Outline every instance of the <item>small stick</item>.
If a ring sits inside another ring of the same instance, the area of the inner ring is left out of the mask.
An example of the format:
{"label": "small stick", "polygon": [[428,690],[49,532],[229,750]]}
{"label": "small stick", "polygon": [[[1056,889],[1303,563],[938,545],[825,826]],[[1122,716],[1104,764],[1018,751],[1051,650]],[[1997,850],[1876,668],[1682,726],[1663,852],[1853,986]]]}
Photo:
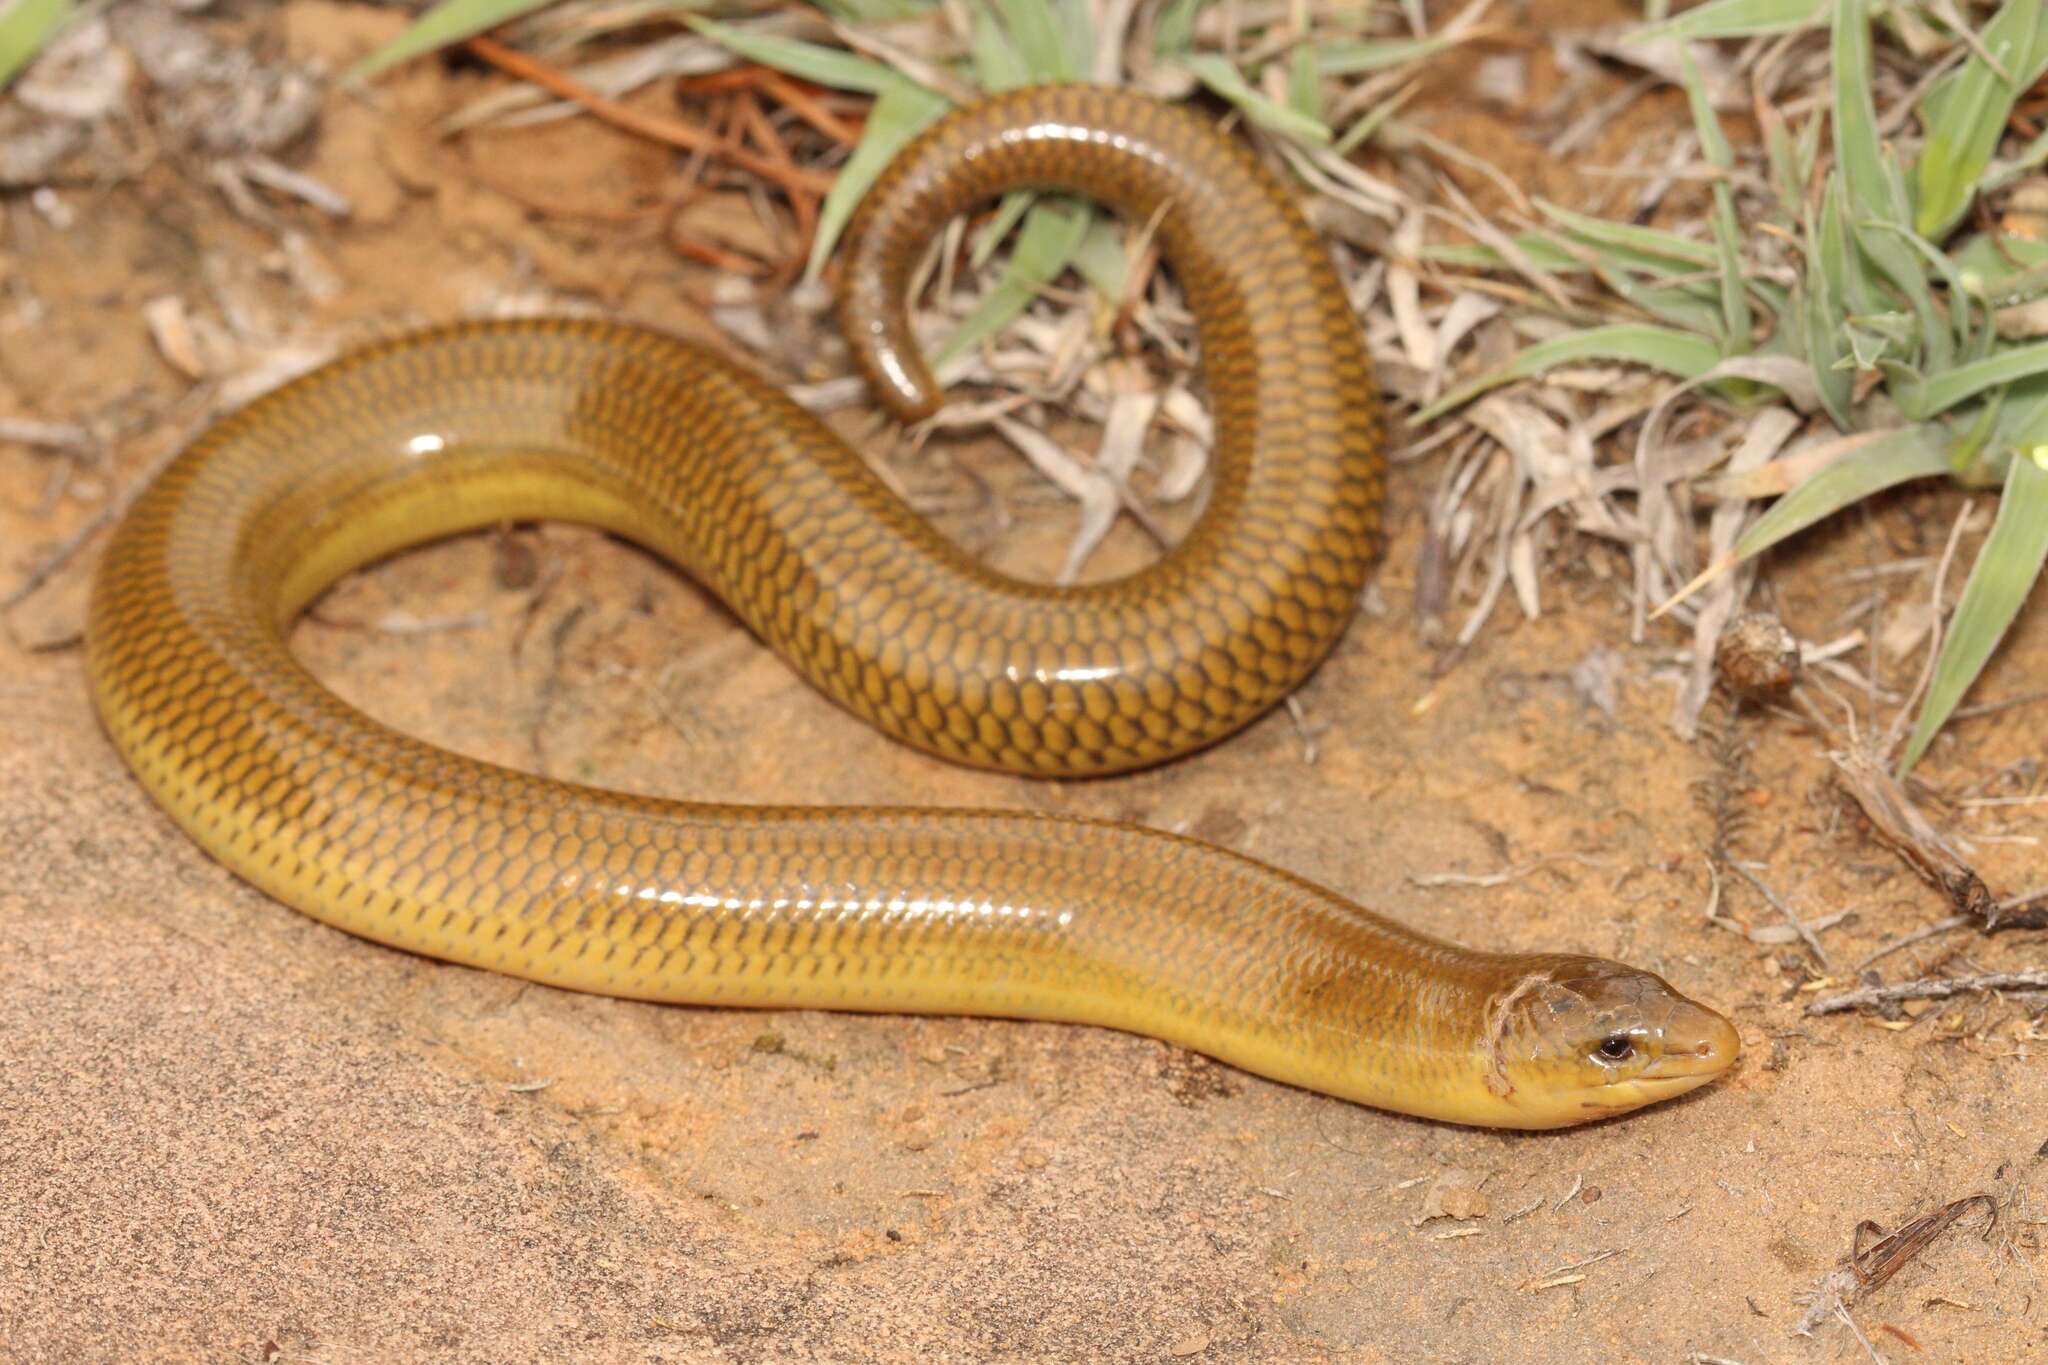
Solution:
{"label": "small stick", "polygon": [[817,97],[823,89],[811,83],[785,76],[768,67],[752,66],[683,79],[676,84],[677,93],[692,95],[727,93],[737,89],[762,90],[775,96],[798,117],[818,132],[844,146],[851,147],[859,141],[861,129],[833,114]]}
{"label": "small stick", "polygon": [[0,416],[0,440],[27,446],[83,455],[93,453],[96,444],[85,428],[77,424],[40,421],[33,419]]}
{"label": "small stick", "polygon": [[792,192],[800,190],[821,194],[830,189],[833,178],[818,172],[775,164],[772,160],[734,145],[716,135],[683,122],[652,115],[612,99],[527,56],[482,35],[467,39],[467,47],[494,66],[579,104],[605,120],[627,130],[676,147],[715,156]]}
{"label": "small stick", "polygon": [[2048,887],[2038,887],[2008,898],[1999,903],[1995,910],[1990,927],[2001,928],[2048,928]]}
{"label": "small stick", "polygon": [[1814,932],[1764,883],[1739,862],[1730,858],[1727,865],[1737,872],[1755,888],[1766,900],[1776,908],[1811,950],[1817,962],[1825,969],[1829,968],[1830,963]]}
{"label": "small stick", "polygon": [[[1885,753],[1893,752],[1902,736],[1910,712],[1931,681],[1942,643],[1943,604],[1946,579],[1972,508],[1967,503],[1955,518],[1935,573],[1927,655],[1920,677],[1897,713],[1879,749]],[[1873,631],[1872,644],[1877,643]]]}
{"label": "small stick", "polygon": [[1889,1365],[1888,1361],[1875,1347],[1854,1320],[1845,1304],[1837,1303],[1834,1310],[1837,1317],[1847,1326],[1854,1337],[1862,1346],[1876,1365]]}
{"label": "small stick", "polygon": [[9,610],[35,593],[105,527],[121,518],[141,495],[212,419],[211,405],[212,391],[210,385],[201,401],[202,415],[179,434],[178,438],[125,488],[41,560],[31,567],[19,584],[0,599],[0,611]]}
{"label": "small stick", "polygon": [[[735,97],[740,118],[752,140],[776,163],[794,172],[798,164],[758,101],[751,92],[741,92]],[[798,250],[788,260],[785,267],[792,276],[802,268],[802,258],[808,254],[817,224],[818,202],[816,196],[790,188],[785,188],[797,219]]]}
{"label": "small stick", "polygon": [[1950,721],[1976,718],[2013,708],[2048,700],[2048,687],[2009,698],[1962,707],[1951,713]]}
{"label": "small stick", "polygon": [[1807,1005],[1808,1015],[1830,1014],[1876,1005],[1906,1001],[1942,999],[1979,991],[2048,992],[2048,970],[1994,973],[1952,978],[1926,979],[1889,986],[1872,987],[1819,999]]}
{"label": "small stick", "polygon": [[742,254],[702,240],[682,235],[672,224],[667,243],[678,255],[732,273],[764,278],[774,272],[772,267]]}
{"label": "small stick", "polygon": [[1876,950],[1857,964],[1854,970],[1859,973],[1881,959],[1908,946],[1977,922],[1976,918],[1966,915],[1958,915],[1927,926]]}

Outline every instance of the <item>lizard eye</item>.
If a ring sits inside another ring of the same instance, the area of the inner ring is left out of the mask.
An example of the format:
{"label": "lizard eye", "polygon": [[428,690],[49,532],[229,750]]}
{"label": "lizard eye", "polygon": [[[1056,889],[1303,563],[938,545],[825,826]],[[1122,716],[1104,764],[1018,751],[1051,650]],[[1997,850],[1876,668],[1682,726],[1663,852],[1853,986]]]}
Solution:
{"label": "lizard eye", "polygon": [[1634,1045],[1626,1035],[1617,1034],[1605,1038],[1598,1046],[1597,1051],[1600,1056],[1608,1061],[1619,1062],[1627,1059],[1634,1053]]}

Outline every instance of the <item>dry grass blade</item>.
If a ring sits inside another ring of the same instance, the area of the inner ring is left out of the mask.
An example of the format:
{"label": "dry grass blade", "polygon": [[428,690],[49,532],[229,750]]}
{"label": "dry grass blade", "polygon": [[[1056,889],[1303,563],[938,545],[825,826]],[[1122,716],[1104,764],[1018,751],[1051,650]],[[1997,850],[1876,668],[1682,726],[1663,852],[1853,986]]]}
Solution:
{"label": "dry grass blade", "polygon": [[[597,13],[528,21],[470,41],[471,50],[526,84],[487,96],[460,117],[527,118],[560,110],[550,97],[694,154],[693,174],[710,161],[779,186],[812,249],[806,279],[815,277],[862,190],[899,142],[945,106],[1005,85],[1090,74],[1190,94],[1198,74],[1247,122],[1247,136],[1281,156],[1353,224],[1407,217],[1419,245],[1421,216],[1398,189],[1331,148],[1326,112],[1343,120],[1346,154],[1385,125],[1372,104],[1412,84],[1421,62],[1478,34],[1490,0],[1475,0],[1433,32],[1401,32],[1392,18],[1280,3],[1218,13],[1198,4],[1146,5],[1133,0],[1008,0],[988,7],[920,6],[881,11],[850,4],[670,20],[641,14],[641,26],[687,25],[691,31],[619,51],[619,39],[636,28]],[[965,266],[950,249],[939,256],[939,289],[922,297],[916,321],[929,337],[958,329],[975,354],[941,373],[992,386],[1008,421],[997,428],[1048,479],[1082,502],[1082,523],[1063,573],[1072,576],[1121,507],[1163,539],[1129,479],[1154,444],[1159,460],[1153,495],[1163,503],[1192,496],[1204,473],[1208,418],[1197,388],[1176,384],[1142,404],[1103,381],[1119,357],[1142,345],[1178,364],[1194,356],[1193,322],[1170,277],[1157,273],[1148,231],[1089,224],[1085,215],[1051,250],[1004,255],[983,248]],[[1426,306],[1424,278],[1408,270],[1381,289],[1378,264],[1344,255],[1339,262],[1360,305],[1397,301],[1417,366],[1435,372],[1431,348],[1455,346],[1499,306],[1474,292],[1445,319]],[[1051,441],[1020,436],[1008,398],[1024,395],[1053,415],[1109,424],[1092,466]],[[619,98],[653,79],[690,74],[679,98],[730,100],[736,120],[670,118]],[[671,230],[672,249],[732,274],[768,275],[770,254]],[[1494,524],[1506,533],[1508,573],[1526,609],[1536,610],[1536,541],[1510,516]],[[798,78],[873,98],[862,124],[813,98]],[[810,131],[802,147],[779,136],[762,111],[771,102]],[[1001,224],[1047,235],[1042,204]],[[1018,278],[992,290],[989,270],[1007,259]],[[839,401],[845,389],[816,385],[811,401]],[[393,51],[424,51],[430,26]],[[443,27],[464,14],[445,6],[433,18]],[[518,8],[514,0],[485,0],[476,10]],[[771,90],[753,76],[765,71],[788,88]],[[976,331],[1017,314],[988,340]],[[1168,431],[1148,438],[1157,409]]]}
{"label": "dry grass blade", "polygon": [[990,424],[1047,478],[1080,504],[1080,519],[1056,580],[1064,585],[1074,582],[1085,562],[1112,525],[1121,502],[1115,483],[1101,470],[1087,467],[1060,444],[1034,427],[1008,417],[998,417]]}

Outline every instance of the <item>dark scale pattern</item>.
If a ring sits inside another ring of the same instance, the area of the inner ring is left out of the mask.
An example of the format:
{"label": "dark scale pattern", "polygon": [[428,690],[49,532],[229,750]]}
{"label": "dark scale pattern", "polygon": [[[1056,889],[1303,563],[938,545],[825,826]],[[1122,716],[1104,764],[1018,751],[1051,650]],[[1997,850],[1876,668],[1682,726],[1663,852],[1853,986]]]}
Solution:
{"label": "dark scale pattern", "polygon": [[98,579],[88,629],[89,676],[110,735],[148,789],[206,849],[263,890],[327,922],[381,942],[567,987],[662,1000],[741,1005],[967,1012],[1085,1021],[1150,1033],[1290,1081],[1396,1108],[1481,1121],[1516,1122],[1484,1088],[1474,1023],[1524,965],[1415,936],[1303,881],[1216,848],[1121,825],[1001,813],[696,806],[628,797],[477,763],[380,727],[319,687],[287,653],[283,629],[312,596],[349,569],[413,543],[509,519],[556,518],[598,524],[650,547],[713,589],[768,643],[838,702],[900,739],[962,762],[1054,775],[1103,773],[1165,760],[1228,735],[1281,699],[1333,646],[1380,546],[1382,434],[1365,348],[1322,247],[1286,195],[1247,154],[1186,114],[1107,89],[1023,91],[948,118],[907,152],[872,196],[846,263],[845,311],[856,349],[896,408],[920,411],[936,398],[902,318],[905,272],[941,219],[1020,184],[1078,189],[1150,220],[1197,311],[1218,429],[1212,507],[1188,541],[1147,572],[1111,585],[1060,591],[995,576],[932,532],[843,443],[784,396],[705,351],[648,331],[580,320],[449,326],[354,353],[228,417],[187,450],[140,499],[114,537]]}
{"label": "dark scale pattern", "polygon": [[[939,392],[915,347],[902,304],[910,273],[937,226],[967,207],[1019,184],[1077,191],[1112,204],[1132,221],[1151,222],[1196,314],[1217,428],[1212,503],[1203,524],[1160,565],[1123,582],[1080,591],[1022,587],[960,565],[976,589],[974,610],[935,612],[918,671],[901,693],[851,703],[887,731],[961,761],[1056,775],[1103,773],[1161,761],[1226,736],[1277,704],[1323,658],[1348,622],[1367,571],[1379,552],[1383,431],[1365,346],[1326,251],[1289,196],[1238,143],[1215,136],[1190,113],[1093,86],[1004,96],[946,121],[898,159],[870,196],[845,259],[841,312],[874,391],[904,417],[934,410]],[[916,652],[923,622],[914,607],[903,648]]]}

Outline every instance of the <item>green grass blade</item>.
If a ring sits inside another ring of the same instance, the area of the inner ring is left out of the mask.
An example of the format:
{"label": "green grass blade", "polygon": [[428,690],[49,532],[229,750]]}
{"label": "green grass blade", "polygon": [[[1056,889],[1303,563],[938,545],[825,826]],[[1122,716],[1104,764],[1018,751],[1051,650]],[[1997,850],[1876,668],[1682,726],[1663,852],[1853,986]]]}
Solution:
{"label": "green grass blade", "polygon": [[980,344],[1024,311],[1040,290],[1057,278],[1077,251],[1095,215],[1089,206],[1065,196],[1041,200],[1026,217],[1011,258],[997,284],[940,349],[934,362],[940,365]]}
{"label": "green grass blade", "polygon": [[1980,275],[1973,279],[1966,269],[1962,276],[1971,286],[1969,297],[1986,308],[2004,308],[2035,302],[2048,294],[2048,268],[2009,272],[2001,279],[1987,279]]}
{"label": "green grass blade", "polygon": [[1026,62],[992,8],[978,4],[974,10],[974,23],[970,38],[970,57],[976,79],[982,89],[993,92],[1016,88],[1032,83]]}
{"label": "green grass blade", "polygon": [[[1338,138],[1331,150],[1339,157],[1346,156],[1373,136],[1384,123],[1407,103],[1420,87],[1413,85],[1366,111]],[[2043,140],[2048,142],[2048,133],[2044,133]]]}
{"label": "green grass blade", "polygon": [[1074,66],[1072,50],[1061,30],[1061,23],[1052,5],[1045,0],[995,0],[996,6],[1033,81],[1072,81],[1083,73]]}
{"label": "green grass blade", "polygon": [[[1933,368],[1945,367],[1955,359],[1952,332],[1944,310],[1936,304],[1925,269],[1919,264],[1922,252],[1938,253],[1937,245],[1919,238],[1909,225],[1897,230],[1897,264],[1888,267],[1902,272],[1897,281],[1913,303],[1920,324],[1924,363]],[[1873,224],[1859,232],[1859,242],[1871,231],[1886,237],[1894,223],[1911,225],[1912,209],[1905,171],[1895,147],[1888,145],[1883,150],[1882,164],[1892,208],[1888,220],[1882,225]]]}
{"label": "green grass blade", "polygon": [[[1592,272],[1613,293],[1672,326],[1710,336],[1721,331],[1722,316],[1715,284],[1700,277],[1702,269],[1715,265],[1715,247],[1654,230],[1587,217],[1538,202],[1538,208],[1569,229],[1562,234],[1543,231],[1521,234],[1512,240],[1535,269],[1562,274]],[[1425,259],[1476,269],[1512,268],[1494,248],[1481,244],[1426,245]],[[1696,262],[1673,259],[1681,249],[1698,254]]]}
{"label": "green grass blade", "polygon": [[1974,682],[2030,594],[2048,560],[2048,447],[2038,447],[2012,460],[1994,525],[1977,559],[1951,621],[1920,716],[1898,766],[1901,777],[1915,764]]}
{"label": "green grass blade", "polygon": [[1321,68],[1316,47],[1309,43],[1303,43],[1295,49],[1289,71],[1288,103],[1297,113],[1326,127]]}
{"label": "green grass blade", "polygon": [[1727,349],[1749,349],[1753,318],[1749,306],[1742,257],[1744,238],[1736,213],[1733,190],[1725,176],[1734,170],[1733,153],[1690,54],[1685,51],[1682,70],[1684,84],[1702,148],[1710,164],[1725,174],[1712,185],[1714,211],[1711,219],[1721,282],[1721,300]]}
{"label": "green grass blade", "polygon": [[1159,15],[1154,28],[1155,53],[1163,57],[1178,57],[1192,46],[1195,25],[1199,12],[1210,0],[1170,0]]}
{"label": "green grass blade", "polygon": [[1502,368],[1453,389],[1410,419],[1419,426],[1502,384],[1526,378],[1556,366],[1587,361],[1620,361],[1642,365],[1690,380],[1708,372],[1722,357],[1713,343],[1695,335],[1671,329],[1639,324],[1618,324],[1565,335],[1527,347]]}
{"label": "green grass blade", "polygon": [[1097,45],[1094,11],[1090,0],[1058,0],[1062,7],[1060,26],[1066,42],[1069,64],[1075,79],[1086,80],[1093,70]]}
{"label": "green grass blade", "polygon": [[976,235],[970,249],[970,262],[975,269],[983,267],[1038,198],[1037,190],[1013,191],[1005,196],[989,222]]}
{"label": "green grass blade", "polygon": [[1849,213],[1846,190],[1839,173],[1830,173],[1823,187],[1819,220],[1812,234],[1809,266],[1823,277],[1836,324],[1845,316],[1866,315],[1880,311],[1881,282],[1856,245],[1848,223]]}
{"label": "green grass blade", "polygon": [[[1550,251],[1572,259],[1571,269],[1588,270],[1612,293],[1667,324],[1708,337],[1719,337],[1725,329],[1718,291],[1699,266],[1675,264],[1666,253],[1665,243],[1651,240],[1646,251],[1636,244],[1642,237],[1663,238],[1669,234],[1596,219],[1585,219],[1583,228],[1547,245]],[[1714,247],[1669,237],[1671,242],[1684,242],[1707,253],[1706,266],[1714,265]]]}
{"label": "green grass blade", "polygon": [[1788,202],[1794,204],[1803,202],[1806,196],[1805,188],[1810,182],[1814,169],[1819,163],[1822,136],[1827,120],[1815,114],[1809,116],[1797,139],[1799,163],[1801,173],[1798,182],[1801,191]]}
{"label": "green grass blade", "polygon": [[2048,378],[2021,382],[2001,391],[2001,399],[1995,431],[1987,444],[1995,451],[2005,450],[2009,459],[2011,451],[2021,449],[2030,450],[2042,441],[2042,433],[2048,432]]}
{"label": "green grass blade", "polygon": [[1295,110],[1274,101],[1248,84],[1242,75],[1223,57],[1211,52],[1186,57],[1183,64],[1212,92],[1235,106],[1257,125],[1298,142],[1318,146],[1327,144],[1330,140],[1329,129],[1319,120],[1307,117]]}
{"label": "green grass blade", "polygon": [[346,79],[360,79],[375,75],[395,65],[475,35],[542,7],[550,0],[441,0],[398,36],[348,70]]}
{"label": "green grass blade", "polygon": [[75,8],[74,0],[19,0],[0,17],[0,89],[4,89],[20,71],[52,41],[59,30],[72,16]]}
{"label": "green grass blade", "polygon": [[1895,235],[1871,231],[1873,225],[1887,225],[1903,232],[1911,231],[1911,216],[1905,207],[1903,181],[1880,139],[1872,93],[1873,74],[1867,0],[1838,0],[1833,22],[1833,101],[1835,150],[1847,201],[1847,220],[1859,248],[1891,284],[1911,300],[1919,319],[1922,345],[1937,368],[1948,360],[1948,335],[1934,307],[1928,285],[1915,257]]}
{"label": "green grass blade", "polygon": [[1999,296],[2004,283],[2023,273],[2030,273],[2048,266],[2048,241],[2036,241],[2021,237],[1980,234],[1971,237],[1952,253],[1952,258],[1967,280],[1973,276],[1988,295]]}
{"label": "green grass blade", "polygon": [[1452,37],[1439,36],[1413,39],[1371,40],[1325,45],[1318,52],[1319,63],[1325,76],[1339,77],[1392,68],[1433,56],[1453,46],[1458,40]]}
{"label": "green grass blade", "polygon": [[1797,205],[1801,200],[1805,180],[1797,159],[1797,144],[1786,122],[1773,110],[1767,110],[1763,129],[1767,163],[1772,191],[1779,205]]}
{"label": "green grass blade", "polygon": [[1627,250],[1635,267],[1647,271],[1658,269],[1690,274],[1719,265],[1716,246],[1662,230],[1604,219],[1574,211],[1537,198],[1533,204],[1544,216],[1594,246]]}
{"label": "green grass blade", "polygon": [[1838,427],[1848,431],[1854,427],[1852,408],[1854,377],[1841,367],[1844,277],[1853,269],[1848,260],[1850,249],[1838,215],[1839,194],[1831,192],[1824,197],[1820,221],[1806,233],[1807,268],[1800,284],[1796,317],[1804,353],[1816,377],[1824,406]]}
{"label": "green grass blade", "polygon": [[1923,382],[1916,397],[1921,412],[1927,416],[1936,415],[1991,387],[2048,375],[2048,340],[1996,352],[1983,358],[1936,374]]}
{"label": "green grass blade", "polygon": [[2044,129],[2013,161],[2002,164],[1986,176],[1979,188],[1979,194],[1989,194],[2002,189],[2028,174],[2048,160],[2048,129]]}
{"label": "green grass blade", "polygon": [[900,77],[894,77],[893,83],[882,89],[874,102],[860,142],[839,173],[821,208],[817,232],[805,279],[815,282],[858,202],[900,150],[921,131],[952,106],[943,96]]}
{"label": "green grass blade", "polygon": [[1613,293],[1670,326],[1708,338],[1718,338],[1723,331],[1724,317],[1717,297],[1710,292],[1704,293],[1696,286],[1664,286],[1652,283],[1641,283],[1604,270],[1599,272],[1600,281]]}
{"label": "green grass blade", "polygon": [[1934,424],[1920,424],[1883,435],[1827,465],[1782,497],[1739,539],[1731,554],[1737,561],[1751,557],[1842,509],[1896,484],[1950,472],[1947,435]]}
{"label": "green grass blade", "polygon": [[1635,31],[1629,41],[1692,40],[1741,37],[1779,33],[1817,26],[1825,21],[1828,0],[1711,0],[1674,19]]}
{"label": "green grass blade", "polygon": [[934,0],[816,0],[818,6],[834,16],[850,23],[875,24],[914,18],[927,13],[933,8]]}
{"label": "green grass blade", "polygon": [[879,95],[905,87],[925,90],[886,65],[855,54],[803,41],[753,32],[712,20],[692,19],[692,28],[741,56],[795,76],[835,88]]}
{"label": "green grass blade", "polygon": [[1791,230],[1800,225],[1814,185],[1822,131],[1829,121],[1819,113],[1809,113],[1795,134],[1775,108],[1765,107],[1760,112],[1770,174],[1771,199],[1763,206],[1766,216]]}
{"label": "green grass blade", "polygon": [[[1976,405],[1978,414],[1963,427],[1950,444],[1949,465],[1959,479],[1967,477],[1969,471],[1982,467],[1985,452],[1993,435],[2000,427],[2008,389],[2000,389],[1995,392],[1989,401]],[[1952,421],[1950,425],[1953,430],[1959,423]],[[1959,421],[1966,409],[1957,413]]]}
{"label": "green grass blade", "polygon": [[1967,354],[1974,335],[1973,316],[1975,309],[1973,297],[1965,287],[1962,275],[1950,258],[1925,238],[1915,233],[1905,233],[1900,236],[1906,247],[1922,258],[1928,270],[1941,279],[1949,294],[1949,312],[1951,316],[1951,328],[1957,352]]}
{"label": "green grass blade", "polygon": [[1104,298],[1113,302],[1122,300],[1128,277],[1129,263],[1120,224],[1097,216],[1072,259],[1073,268]]}
{"label": "green grass blade", "polygon": [[[1792,296],[1791,285],[1768,279],[1751,278],[1748,283],[1752,297],[1761,302],[1774,317],[1784,318],[1790,315]],[[1798,354],[1796,347],[1788,347],[1787,342],[1793,338],[1784,327],[1776,327],[1766,340],[1759,344],[1759,349],[1767,351],[1775,350]]]}
{"label": "green grass blade", "polygon": [[691,20],[694,29],[742,56],[794,75],[838,88],[872,93],[876,96],[861,140],[841,170],[821,206],[818,227],[805,279],[816,281],[858,203],[896,154],[913,138],[952,106],[944,96],[912,81],[879,62],[816,44],[751,32],[709,20]]}
{"label": "green grass blade", "polygon": [[2009,73],[2004,79],[1978,53],[1935,85],[1921,105],[1926,140],[1912,173],[1918,203],[1914,226],[1922,235],[1939,240],[1963,217],[1990,162],[2017,100],[2048,68],[2048,24],[2042,20],[2042,0],[2008,0],[1983,31],[1980,45]]}

